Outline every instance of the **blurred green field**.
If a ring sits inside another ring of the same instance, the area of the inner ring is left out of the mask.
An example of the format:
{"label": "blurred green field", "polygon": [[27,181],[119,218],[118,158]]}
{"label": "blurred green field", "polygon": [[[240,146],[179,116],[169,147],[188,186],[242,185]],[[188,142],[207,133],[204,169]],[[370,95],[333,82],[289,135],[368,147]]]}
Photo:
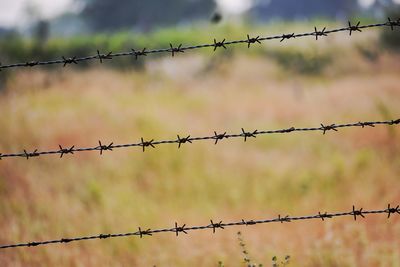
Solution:
{"label": "blurred green field", "polygon": [[[262,130],[280,128],[318,126],[321,122],[325,124],[400,118],[399,56],[380,47],[378,32],[371,31],[350,38],[345,34],[329,37],[317,42],[311,38],[282,44],[271,42],[255,51],[235,50],[213,55],[207,51],[186,53],[177,57],[147,57],[140,68],[111,69],[97,66],[87,70],[54,67],[51,71],[39,68],[7,72],[8,77],[0,96],[0,152],[5,153],[39,149],[56,149],[59,145],[94,146],[98,141],[120,143],[136,142],[141,139],[169,139],[181,135],[201,136],[219,132],[239,132],[241,128]],[[105,233],[136,231],[138,226],[152,228],[172,227],[176,221],[190,226],[210,223],[209,219],[226,221],[275,217],[279,214],[300,215],[326,211],[350,210],[352,205],[369,209],[378,209],[400,202],[400,192],[396,185],[399,181],[400,161],[399,128],[382,127],[370,129],[346,129],[324,135],[317,133],[302,133],[259,137],[245,143],[241,140],[223,140],[215,146],[212,141],[185,145],[180,149],[172,145],[159,146],[144,153],[139,148],[106,152],[101,156],[96,153],[81,153],[62,157],[52,156],[29,159],[5,159],[0,162],[0,244]],[[382,215],[355,222],[349,217],[326,221],[300,222],[232,228],[215,232],[194,232],[189,235],[160,234],[150,238],[124,238],[1,251],[0,264],[6,266],[215,266],[221,261],[227,266],[245,266],[235,232],[240,230],[255,261],[270,267],[272,257],[291,255],[291,266],[400,266],[400,221],[398,217],[388,220]],[[158,38],[180,43],[188,39],[197,44],[210,36],[193,29],[176,37],[166,29],[145,38],[139,35],[134,43],[141,47]],[[123,37],[118,41],[99,36],[94,47],[80,38],[70,41],[91,51],[100,45],[105,51],[118,50],[125,45]],[[61,50],[63,42],[58,40],[57,50],[46,49],[56,56],[74,54],[75,50]],[[234,39],[246,31],[234,29],[228,37]],[[287,28],[275,28],[279,33]],[[157,47],[169,45],[157,42]]]}

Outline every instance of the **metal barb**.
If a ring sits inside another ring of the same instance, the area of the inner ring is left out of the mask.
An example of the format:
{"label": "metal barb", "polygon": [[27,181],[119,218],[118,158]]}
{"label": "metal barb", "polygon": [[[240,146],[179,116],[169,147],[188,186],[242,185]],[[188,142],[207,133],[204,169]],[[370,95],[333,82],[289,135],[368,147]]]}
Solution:
{"label": "metal barb", "polygon": [[317,28],[318,27],[314,27],[315,31],[314,33],[317,41],[318,39],[318,37],[321,36],[328,36],[328,34],[324,31],[326,31],[326,27],[324,27],[322,31],[318,31]]}
{"label": "metal barb", "polygon": [[24,148],[24,155],[22,156],[26,157],[27,160],[29,160],[29,158],[33,157],[37,157],[41,155],[37,152],[38,150],[36,149],[32,152],[31,153],[27,152]]}
{"label": "metal barb", "polygon": [[334,124],[328,125],[325,126],[324,124],[321,124],[321,131],[323,131],[323,135],[325,135],[327,131],[332,131],[332,130],[337,132],[338,130],[339,129],[335,129],[338,127]]}
{"label": "metal barb", "polygon": [[177,222],[175,222],[175,226],[174,230],[176,234],[177,237],[179,234],[179,232],[183,232],[184,234],[188,234],[185,229],[186,224],[184,224],[181,226],[179,228]]}
{"label": "metal barb", "polygon": [[64,154],[74,154],[74,150],[73,152],[75,146],[74,145],[68,149],[67,148],[63,148],[60,144],[59,147],[60,149],[58,153],[60,153],[60,158],[62,158]]}
{"label": "metal barb", "polygon": [[257,43],[261,44],[260,40],[260,36],[258,36],[254,38],[250,38],[249,34],[247,34],[247,44],[249,49],[251,45],[252,44]]}
{"label": "metal barb", "polygon": [[97,50],[97,55],[100,62],[101,63],[103,63],[103,60],[106,59],[110,59],[114,58],[112,56],[112,52],[110,52],[107,54],[100,54],[99,50]]}
{"label": "metal barb", "polygon": [[388,26],[390,26],[392,31],[394,30],[394,26],[400,26],[400,18],[398,19],[396,20],[398,21],[392,21],[390,17],[388,17],[388,23],[387,21]]}
{"label": "metal barb", "polygon": [[182,138],[178,135],[177,134],[178,141],[177,139],[178,145],[178,149],[180,148],[182,144],[188,143],[192,143],[191,139],[190,141],[190,136],[189,134],[186,138]]}
{"label": "metal barb", "polygon": [[284,34],[282,35],[282,39],[279,41],[282,42],[287,39],[295,38],[295,33],[291,33],[293,34]]}
{"label": "metal barb", "polygon": [[357,220],[357,216],[361,216],[362,218],[366,218],[365,217],[363,213],[363,208],[359,209],[361,210],[356,210],[354,204],[353,207],[352,214],[354,217],[355,222]]}
{"label": "metal barb", "polygon": [[217,134],[216,130],[215,132],[214,130],[214,134],[213,138],[215,139],[215,143],[213,144],[217,145],[218,141],[223,139],[225,138],[229,138],[225,135],[227,135],[227,132],[225,132],[222,134]]}
{"label": "metal barb", "polygon": [[172,55],[173,58],[176,52],[177,53],[184,53],[184,50],[180,47],[182,47],[182,44],[181,44],[177,47],[173,47],[173,46],[170,42],[170,48],[169,52],[170,51]]}
{"label": "metal barb", "polygon": [[132,50],[132,54],[135,58],[135,60],[137,60],[139,56],[147,56],[146,48],[142,48],[144,49],[141,51],[137,51],[133,49],[130,50]]}
{"label": "metal barb", "polygon": [[325,218],[332,218],[332,216],[327,214],[327,213],[326,211],[323,215],[321,212],[318,212],[319,216],[323,222]]}
{"label": "metal barb", "polygon": [[142,137],[141,140],[140,146],[142,146],[143,150],[143,152],[145,152],[145,148],[148,147],[156,148],[155,147],[153,143],[154,141],[154,139],[153,139],[149,141],[144,141],[144,140]]}
{"label": "metal barb", "polygon": [[354,31],[362,32],[362,30],[360,28],[360,22],[361,24],[360,20],[356,25],[352,25],[350,21],[348,21],[349,28],[348,26],[349,35],[351,36]]}
{"label": "metal barb", "polygon": [[291,220],[289,216],[290,215],[284,216],[286,217],[281,217],[281,215],[278,215],[278,219],[277,220],[282,223],[285,222],[291,222]]}
{"label": "metal barb", "polygon": [[65,58],[63,55],[62,58],[64,63],[63,67],[64,67],[68,64],[73,64],[71,63],[78,64],[77,60],[76,62],[76,56],[75,56],[71,58]]}
{"label": "metal barb", "polygon": [[254,132],[247,132],[242,128],[241,127],[242,133],[243,138],[244,136],[244,142],[246,142],[249,137],[255,138],[258,136],[255,136],[259,133],[258,132],[256,129]]}
{"label": "metal barb", "polygon": [[104,154],[103,153],[103,151],[113,151],[113,142],[108,145],[103,145],[100,140],[98,141],[99,145],[97,148],[97,150],[100,150],[100,155]]}
{"label": "metal barb", "polygon": [[227,49],[225,45],[225,39],[221,40],[223,41],[217,42],[216,39],[214,39],[214,46],[213,44],[214,48],[214,50],[215,52],[218,47],[224,47],[222,48]]}
{"label": "metal barb", "polygon": [[221,229],[225,229],[221,220],[219,223],[214,223],[213,220],[210,220],[211,224],[208,226],[211,227],[213,229],[213,233],[215,233],[217,228]]}
{"label": "metal barb", "polygon": [[400,207],[398,204],[396,208],[391,208],[391,205],[389,204],[388,203],[388,207],[386,211],[387,211],[388,215],[387,219],[388,218],[389,219],[392,213],[393,214],[400,214]]}
{"label": "metal barb", "polygon": [[393,120],[388,124],[391,125],[400,124],[400,119],[396,119],[398,120]]}
{"label": "metal barb", "polygon": [[141,238],[146,235],[148,236],[152,236],[151,229],[148,229],[144,231],[141,230],[141,227],[138,227],[139,231],[138,230],[137,235],[141,236],[139,237]]}

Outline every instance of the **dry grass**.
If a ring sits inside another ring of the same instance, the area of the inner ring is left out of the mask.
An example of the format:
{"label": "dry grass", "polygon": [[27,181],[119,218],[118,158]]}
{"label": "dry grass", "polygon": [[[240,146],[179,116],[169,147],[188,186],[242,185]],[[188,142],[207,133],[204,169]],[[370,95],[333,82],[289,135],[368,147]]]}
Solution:
{"label": "dry grass", "polygon": [[[198,143],[178,149],[174,146],[161,146],[144,154],[138,149],[120,150],[100,156],[95,153],[82,153],[62,159],[50,156],[29,160],[7,159],[0,162],[0,244],[102,233],[136,230],[138,226],[155,228],[170,226],[176,221],[189,225],[207,224],[210,218],[228,220],[272,217],[280,213],[295,215],[313,214],[317,211],[349,210],[353,204],[367,208],[384,208],[388,203],[400,203],[400,193],[396,185],[399,181],[400,161],[399,129],[378,127],[370,130],[347,129],[325,135],[314,133],[259,137],[245,144],[240,140],[223,141],[215,147],[212,143]],[[348,71],[348,62],[339,58],[335,69],[328,69],[324,76],[305,77],[291,73],[287,76],[271,61],[260,58],[237,55],[227,61],[213,65],[213,72],[203,70],[209,63],[207,57],[186,55],[173,59],[161,59],[148,63],[146,72],[119,72],[102,69],[86,71],[63,70],[49,73],[38,70],[19,72],[10,80],[1,96],[0,151],[9,152],[38,148],[57,148],[58,144],[84,146],[96,145],[97,141],[125,143],[145,139],[173,138],[178,134],[204,135],[217,131],[238,132],[242,126],[247,129],[265,129],[294,126],[315,126],[322,122],[327,123],[398,118],[400,113],[399,57],[384,54],[374,63],[354,54],[352,68]],[[400,218],[388,220],[383,217],[370,217],[358,223],[346,218],[324,222],[301,222],[241,228],[253,258],[268,265],[273,255],[291,255],[294,266],[400,266]],[[220,259],[227,266],[240,266],[241,255],[236,239],[237,227],[226,231],[194,233],[176,238],[171,233],[142,239],[130,238],[1,251],[0,258],[1,266],[216,266]]]}

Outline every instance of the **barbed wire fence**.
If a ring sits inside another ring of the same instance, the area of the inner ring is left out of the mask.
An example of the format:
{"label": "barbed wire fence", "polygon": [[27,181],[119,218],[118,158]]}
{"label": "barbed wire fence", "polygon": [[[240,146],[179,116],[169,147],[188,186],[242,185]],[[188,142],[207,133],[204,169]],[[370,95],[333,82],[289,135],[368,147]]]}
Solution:
{"label": "barbed wire fence", "polygon": [[68,57],[61,55],[60,59],[45,61],[31,61],[2,65],[0,62],[0,70],[21,67],[30,67],[48,65],[61,64],[64,66],[72,64],[78,64],[79,62],[97,60],[102,63],[106,60],[110,60],[119,57],[134,57],[135,59],[152,54],[168,53],[173,57],[179,53],[183,53],[190,50],[202,49],[207,48],[212,48],[214,52],[219,48],[227,49],[228,46],[242,44],[246,44],[249,49],[254,44],[261,44],[261,42],[273,40],[280,40],[280,42],[287,40],[296,38],[313,37],[318,41],[322,37],[326,37],[331,34],[342,32],[349,32],[350,37],[355,32],[362,32],[363,29],[368,29],[382,27],[388,27],[393,31],[395,28],[400,26],[400,18],[393,20],[389,17],[386,22],[362,25],[359,20],[355,25],[349,21],[347,27],[338,28],[329,30],[325,27],[321,27],[321,31],[314,27],[314,31],[301,33],[287,33],[271,36],[262,37],[260,36],[252,37],[248,34],[246,39],[229,41],[225,39],[218,41],[214,38],[213,43],[185,46],[182,44],[175,46],[171,43],[169,48],[165,48],[149,50],[145,48],[137,50],[132,48],[131,51],[112,53],[114,52],[102,53],[97,49],[97,54],[83,57],[72,56]]}
{"label": "barbed wire fence", "polygon": [[153,139],[145,141],[142,137],[140,143],[122,144],[114,144],[113,142],[107,145],[104,144],[100,141],[98,141],[98,145],[93,147],[79,148],[74,145],[66,148],[60,145],[58,150],[40,151],[36,148],[32,153],[25,150],[20,153],[0,154],[0,160],[4,158],[21,157],[28,159],[45,155],[59,154],[62,159],[64,155],[77,153],[78,152],[99,151],[101,156],[106,151],[113,151],[113,149],[117,149],[135,147],[141,147],[143,152],[145,152],[147,148],[156,148],[156,146],[166,144],[177,144],[179,149],[184,144],[191,144],[196,141],[200,141],[213,140],[215,145],[220,141],[224,139],[243,138],[245,142],[251,138],[255,138],[260,135],[279,134],[285,134],[297,132],[321,132],[325,135],[329,131],[337,131],[342,128],[358,127],[362,128],[369,127],[374,127],[378,125],[383,125],[394,126],[400,124],[400,119],[395,120],[383,121],[368,121],[344,124],[332,124],[326,125],[322,124],[318,127],[303,128],[289,127],[291,128],[272,130],[261,130],[247,131],[242,128],[240,133],[233,134],[229,134],[226,132],[222,133],[218,133],[214,131],[214,135],[199,137],[192,137],[189,135],[186,137],[181,137],[177,134],[177,139],[165,140],[161,140],[157,141]]}
{"label": "barbed wire fence", "polygon": [[[366,216],[384,214],[389,218],[400,215],[400,205],[393,207],[389,204],[386,209],[366,210],[362,208],[357,208],[353,205],[352,210],[337,213],[319,212],[313,215],[297,216],[278,216],[274,218],[261,220],[242,220],[225,223],[221,221],[210,220],[209,224],[194,226],[189,226],[175,222],[173,227],[154,229],[138,227],[138,231],[121,233],[111,233],[67,238],[0,245],[0,249],[8,249],[26,247],[35,247],[44,245],[63,244],[91,240],[99,240],[135,236],[142,238],[162,233],[173,233],[177,237],[181,234],[188,234],[193,231],[210,230],[214,233],[218,230],[223,230],[230,227],[239,226],[251,226],[272,223],[288,223],[296,221],[326,220],[341,217],[352,217],[355,221]],[[245,43],[249,49],[253,44],[260,44],[264,41],[275,40],[283,41],[296,38],[313,37],[318,40],[331,34],[342,32],[348,32],[351,37],[354,32],[361,32],[365,29],[388,27],[392,30],[400,26],[400,18],[395,21],[388,17],[387,21],[381,23],[361,25],[361,21],[355,24],[348,22],[348,26],[329,30],[325,27],[320,28],[314,27],[314,31],[302,33],[292,33],[263,37],[252,37],[248,34],[246,39],[230,41],[224,40],[218,41],[214,38],[213,43],[188,46],[179,45],[175,46],[171,44],[169,48],[150,50],[145,48],[138,50],[133,49],[127,52],[109,52],[105,54],[98,50],[96,55],[81,57],[74,56],[70,57],[61,56],[61,59],[45,61],[30,61],[5,65],[0,64],[0,70],[22,67],[30,67],[60,64],[64,66],[85,61],[97,60],[101,63],[119,57],[130,56],[136,59],[152,54],[161,53],[169,53],[173,57],[177,54],[196,49],[211,48],[215,51],[219,48],[226,49],[231,46]],[[285,134],[299,132],[320,132],[324,134],[332,131],[336,132],[340,129],[355,127],[365,128],[374,127],[379,125],[396,126],[400,124],[400,119],[383,121],[369,121],[341,124],[322,124],[316,127],[302,128],[292,127],[284,129],[246,131],[243,127],[239,133],[215,133],[211,135],[199,137],[182,137],[178,135],[176,139],[162,140],[147,140],[140,138],[140,143],[116,144],[112,142],[108,144],[98,141],[98,145],[91,147],[78,147],[74,145],[66,147],[59,144],[59,149],[40,151],[35,149],[32,153],[25,149],[21,152],[15,153],[0,154],[0,159],[19,157],[28,159],[45,155],[59,155],[61,159],[68,154],[72,155],[80,152],[97,151],[101,155],[106,152],[121,148],[140,147],[144,153],[147,148],[155,148],[159,145],[168,144],[176,144],[179,149],[183,145],[199,141],[212,140],[216,146],[222,139],[242,138],[245,142],[249,139],[254,138],[260,135],[277,134]]]}
{"label": "barbed wire fence", "polygon": [[36,241],[25,243],[10,244],[6,245],[1,245],[0,249],[5,249],[23,247],[34,247],[44,245],[50,245],[60,243],[67,243],[91,240],[97,239],[102,240],[113,238],[117,238],[133,236],[138,236],[141,238],[155,235],[153,234],[168,233],[166,232],[174,233],[177,237],[181,234],[187,234],[191,231],[202,230],[212,230],[212,234],[219,230],[223,230],[229,227],[238,226],[252,226],[260,224],[277,223],[289,223],[295,221],[313,220],[318,219],[323,221],[334,218],[341,217],[352,217],[356,222],[358,217],[364,218],[369,215],[386,214],[388,219],[392,217],[392,215],[400,215],[400,206],[392,207],[389,203],[387,207],[388,208],[376,210],[365,210],[362,208],[357,208],[353,205],[352,210],[343,212],[336,213],[318,212],[318,214],[305,216],[283,216],[279,215],[275,218],[262,220],[245,220],[243,219],[239,221],[223,223],[222,221],[216,221],[210,220],[210,224],[199,226],[188,226],[185,224],[178,224],[176,221],[174,227],[158,229],[151,229],[143,230],[139,226],[138,231],[114,234],[103,234],[69,238],[65,238],[43,241]]}

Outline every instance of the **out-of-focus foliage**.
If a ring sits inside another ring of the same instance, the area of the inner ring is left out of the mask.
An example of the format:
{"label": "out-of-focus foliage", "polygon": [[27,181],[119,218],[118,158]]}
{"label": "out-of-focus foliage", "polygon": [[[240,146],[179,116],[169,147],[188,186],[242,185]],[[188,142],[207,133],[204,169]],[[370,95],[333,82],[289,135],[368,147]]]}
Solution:
{"label": "out-of-focus foliage", "polygon": [[[400,30],[398,26],[394,28],[393,32],[390,28],[385,29],[382,33],[381,38],[382,43],[387,47],[397,50],[400,50]],[[393,7],[393,8],[387,10],[387,16],[391,18],[393,21],[399,19],[400,19],[400,7]]]}
{"label": "out-of-focus foliage", "polygon": [[301,18],[308,18],[317,16],[322,17],[328,17],[332,18],[349,16],[359,8],[357,0],[338,0],[332,1],[310,0],[287,0],[283,1],[279,0],[261,0],[256,6],[253,11],[260,20],[267,20],[279,18],[289,19],[291,20]]}

